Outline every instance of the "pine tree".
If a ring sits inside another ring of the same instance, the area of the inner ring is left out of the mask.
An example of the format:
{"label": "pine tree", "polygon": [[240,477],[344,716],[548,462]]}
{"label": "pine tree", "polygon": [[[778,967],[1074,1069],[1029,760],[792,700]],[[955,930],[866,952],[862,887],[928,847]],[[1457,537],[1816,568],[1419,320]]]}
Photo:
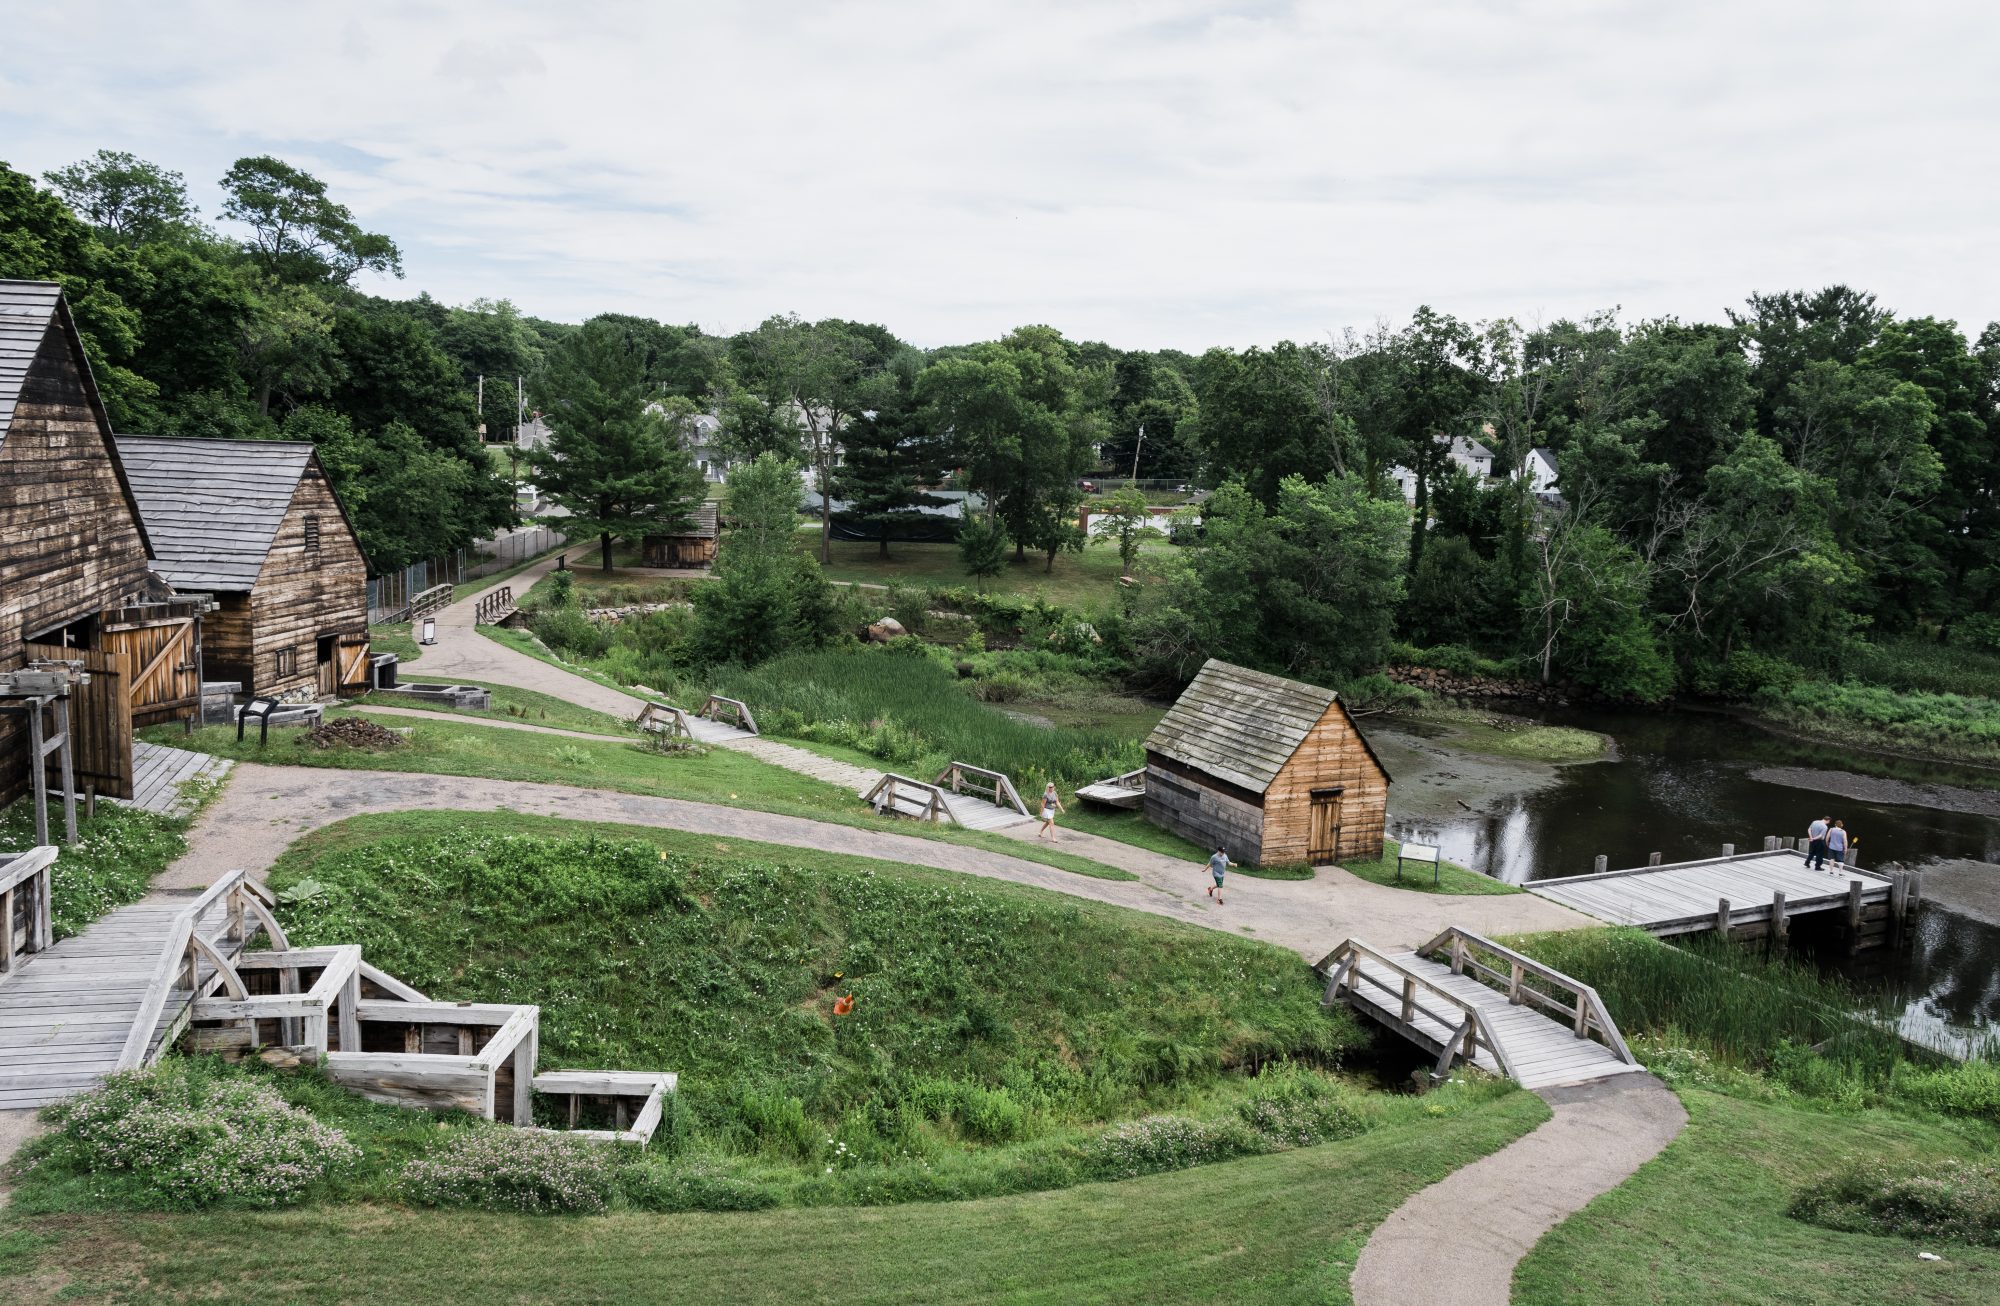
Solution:
{"label": "pine tree", "polygon": [[922,519],[920,509],[944,505],[948,500],[924,492],[923,486],[941,483],[949,470],[949,443],[921,418],[907,389],[899,388],[877,409],[851,424],[843,434],[844,460],[836,475],[836,489],[849,506],[839,514],[842,523],[865,528],[879,539],[881,557],[888,558],[890,539],[910,523]]}

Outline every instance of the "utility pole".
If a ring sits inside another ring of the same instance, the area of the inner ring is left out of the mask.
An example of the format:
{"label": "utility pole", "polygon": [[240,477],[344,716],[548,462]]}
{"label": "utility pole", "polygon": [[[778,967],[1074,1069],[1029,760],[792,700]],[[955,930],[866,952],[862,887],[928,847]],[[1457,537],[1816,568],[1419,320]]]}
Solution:
{"label": "utility pole", "polygon": [[523,375],[517,374],[517,419],[514,434],[514,443],[518,446],[520,438],[520,431],[525,422],[525,403],[524,380]]}
{"label": "utility pole", "polygon": [[483,419],[483,374],[479,374],[477,381],[477,393],[476,406],[478,417],[477,431],[483,443],[486,435],[486,425]]}
{"label": "utility pole", "polygon": [[1143,448],[1144,434],[1144,428],[1142,423],[1138,428],[1138,438],[1135,447],[1132,474],[1132,480],[1136,489],[1137,474],[1139,465],[1140,452]]}

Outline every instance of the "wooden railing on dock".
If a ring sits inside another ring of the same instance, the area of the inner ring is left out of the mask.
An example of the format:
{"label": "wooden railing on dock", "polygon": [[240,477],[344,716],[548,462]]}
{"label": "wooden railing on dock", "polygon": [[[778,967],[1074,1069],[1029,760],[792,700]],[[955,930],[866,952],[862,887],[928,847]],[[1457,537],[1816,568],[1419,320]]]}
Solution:
{"label": "wooden railing on dock", "polygon": [[[1318,969],[1327,976],[1323,1003],[1331,1006],[1343,987],[1360,996],[1401,1027],[1405,1034],[1426,1042],[1430,1039],[1417,1028],[1417,1017],[1424,1016],[1454,1033],[1444,1039],[1435,1073],[1444,1076],[1457,1056],[1472,1064],[1483,1048],[1506,1077],[1519,1078],[1487,1018],[1477,1006],[1422,975],[1414,974],[1389,956],[1357,940],[1349,939],[1320,963]],[[1395,987],[1362,966],[1364,959],[1373,961],[1400,981]],[[1361,993],[1358,987],[1364,984],[1381,991],[1383,998]],[[1437,1000],[1427,1006],[1420,993]]]}
{"label": "wooden railing on dock", "polygon": [[52,945],[51,869],[59,854],[55,846],[39,846],[20,853],[0,853],[0,976],[12,972],[24,957],[46,950]]}
{"label": "wooden railing on dock", "polygon": [[[760,731],[749,706],[741,700],[711,694],[699,714],[703,718],[723,724],[730,724],[751,735],[759,735]],[[725,715],[732,719],[724,722]]]}
{"label": "wooden railing on dock", "polygon": [[943,790],[936,785],[893,773],[885,775],[862,797],[880,813],[906,816],[935,823],[952,820]]}
{"label": "wooden railing on dock", "polygon": [[[263,886],[249,879],[246,871],[238,868],[219,879],[177,915],[157,959],[153,973],[119,1055],[117,1070],[132,1070],[145,1064],[169,996],[176,987],[185,987],[195,999],[210,985],[230,983],[233,995],[248,996],[230,960],[199,932],[201,921],[217,903],[224,903],[228,918],[227,940],[244,945],[259,926],[268,933],[274,952],[288,949],[288,940],[269,909],[275,903]],[[200,971],[204,964],[214,967],[215,974],[204,977]]]}
{"label": "wooden railing on dock", "polygon": [[504,585],[478,600],[475,606],[475,625],[494,625],[502,623],[516,611],[510,585]]}
{"label": "wooden railing on dock", "polygon": [[[1441,956],[1454,974],[1469,974],[1504,992],[1512,1004],[1533,1006],[1563,1018],[1579,1038],[1595,1038],[1627,1064],[1638,1065],[1595,989],[1526,955],[1484,937],[1453,926],[1414,951],[1421,956]],[[1539,980],[1554,993],[1538,988],[1531,980]]]}
{"label": "wooden railing on dock", "polygon": [[970,792],[1002,808],[1010,807],[1024,817],[1030,814],[1007,774],[954,761],[938,775],[935,782],[939,787],[947,787],[954,793]]}

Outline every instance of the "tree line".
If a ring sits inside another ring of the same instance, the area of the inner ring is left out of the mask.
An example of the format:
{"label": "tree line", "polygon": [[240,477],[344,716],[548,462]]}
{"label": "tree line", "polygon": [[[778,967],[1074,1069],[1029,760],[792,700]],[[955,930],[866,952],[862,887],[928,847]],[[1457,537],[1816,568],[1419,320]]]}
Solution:
{"label": "tree line", "polygon": [[[688,453],[706,413],[730,462],[759,468],[746,490],[767,530],[783,465],[804,474],[824,560],[839,517],[888,547],[949,489],[969,492],[956,538],[971,576],[1080,549],[1084,478],[1183,478],[1209,490],[1188,547],[1147,552],[1151,582],[1122,592],[1112,624],[1140,675],[1178,680],[1210,654],[1337,684],[1380,666],[1394,641],[1494,658],[1511,671],[1651,700],[1679,691],[1741,694],[1789,676],[1833,674],[1857,643],[1918,637],[2000,649],[1995,479],[2000,476],[2000,326],[1970,338],[1953,321],[1897,315],[1851,287],[1753,294],[1720,322],[1621,321],[1613,311],[1543,324],[1463,320],[1423,306],[1399,327],[1242,349],[1124,351],[1031,324],[993,341],[920,350],[878,324],[778,315],[732,337],[616,313],[575,326],[534,320],[501,299],[457,307],[363,295],[352,283],[363,269],[399,276],[402,256],[391,238],[363,230],[317,179],[273,157],[240,159],[220,181],[225,236],[203,224],[179,175],[124,154],[105,152],[36,181],[0,165],[0,275],[59,279],[70,296],[114,424],[139,433],[311,439],[322,450],[378,568],[448,550],[512,519],[512,490],[479,448],[472,380],[523,375],[555,434],[533,472],[603,551],[688,516],[705,489]],[[807,583],[775,562],[744,570],[741,604]],[[1492,479],[1469,476],[1448,454],[1453,438],[1477,440],[1494,453]],[[1556,494],[1540,496],[1520,473],[1537,449],[1560,469]],[[1137,506],[1124,502],[1120,544],[1129,570],[1137,545]],[[486,416],[504,436],[514,423],[511,394]]]}

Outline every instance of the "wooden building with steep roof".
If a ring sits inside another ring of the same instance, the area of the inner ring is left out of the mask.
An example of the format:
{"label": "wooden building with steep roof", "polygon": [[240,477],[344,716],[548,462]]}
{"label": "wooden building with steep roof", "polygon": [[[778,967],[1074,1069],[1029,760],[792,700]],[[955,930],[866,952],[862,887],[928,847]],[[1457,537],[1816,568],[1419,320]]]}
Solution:
{"label": "wooden building with steep roof", "polygon": [[367,563],[354,529],[311,445],[302,442],[122,436],[115,441],[157,556],[155,568],[178,592],[211,595],[217,605],[204,621],[203,660],[207,679],[240,682],[249,694],[306,699],[364,687],[368,679]]}
{"label": "wooden building with steep roof", "polygon": [[1248,865],[1321,864],[1378,858],[1383,848],[1389,775],[1334,691],[1210,659],[1145,742],[1144,812],[1149,821],[1207,848],[1224,847],[1233,861]]}
{"label": "wooden building with steep roof", "polygon": [[[130,485],[117,458],[110,426],[69,308],[55,283],[0,279],[0,670],[16,670],[38,657],[83,662],[92,680],[71,690],[68,707],[76,785],[111,797],[132,797],[132,726],[189,713],[199,702],[197,605],[174,602],[169,588],[149,569],[152,550]],[[25,722],[16,712],[0,713],[0,803],[24,792],[29,778]]]}
{"label": "wooden building with steep roof", "polygon": [[658,568],[707,568],[715,563],[719,537],[717,503],[712,500],[704,500],[693,509],[687,522],[676,530],[645,534],[642,541],[642,561],[644,566]]}

